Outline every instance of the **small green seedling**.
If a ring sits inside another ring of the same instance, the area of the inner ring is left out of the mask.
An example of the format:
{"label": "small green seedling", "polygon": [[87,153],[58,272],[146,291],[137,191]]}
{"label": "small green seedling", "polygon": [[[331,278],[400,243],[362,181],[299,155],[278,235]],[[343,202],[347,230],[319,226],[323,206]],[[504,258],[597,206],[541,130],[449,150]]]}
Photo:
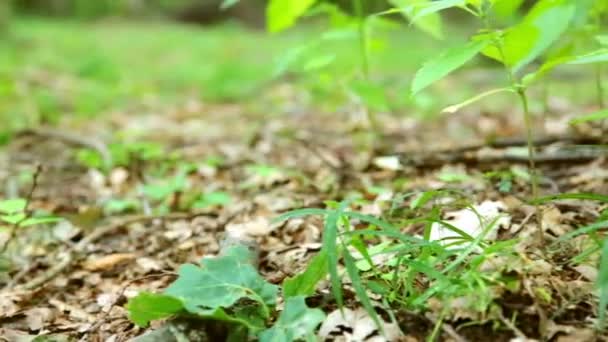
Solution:
{"label": "small green seedling", "polygon": [[269,327],[271,321],[277,316],[276,307],[278,292],[278,286],[269,283],[259,274],[252,264],[253,257],[247,248],[238,245],[230,248],[219,257],[203,259],[199,265],[189,264],[182,265],[179,270],[179,277],[161,294],[144,292],[133,298],[126,305],[131,321],[142,327],[148,326],[151,321],[176,316],[185,316],[214,321],[231,326],[229,340],[243,340],[256,335],[260,341],[286,342],[313,337],[315,329],[326,318],[322,310],[306,307],[304,295],[293,296],[286,299],[284,308],[274,323]]}
{"label": "small green seedling", "polygon": [[[527,89],[533,83],[554,67],[563,64],[584,64],[600,62],[608,58],[608,52],[596,51],[589,56],[561,56],[554,60],[547,61],[534,72],[522,75],[528,66],[559,40],[572,21],[579,6],[578,2],[570,0],[542,0],[537,2],[519,23],[503,29],[495,28],[493,21],[493,9],[496,4],[510,1],[504,0],[440,0],[417,7],[421,16],[449,8],[460,8],[475,16],[483,24],[483,29],[470,39],[466,45],[447,50],[438,57],[427,62],[416,74],[412,83],[411,91],[414,95],[460,67],[480,53],[499,62],[503,65],[509,83],[508,87],[486,91],[459,104],[446,108],[446,112],[456,112],[461,108],[487,96],[506,91],[516,94],[520,101],[528,144],[529,165],[531,176],[531,190],[532,198],[537,198],[539,194],[538,185],[538,176],[535,163],[535,148],[533,142],[532,115],[530,111]],[[538,238],[542,245],[544,238],[541,213],[537,207]]]}

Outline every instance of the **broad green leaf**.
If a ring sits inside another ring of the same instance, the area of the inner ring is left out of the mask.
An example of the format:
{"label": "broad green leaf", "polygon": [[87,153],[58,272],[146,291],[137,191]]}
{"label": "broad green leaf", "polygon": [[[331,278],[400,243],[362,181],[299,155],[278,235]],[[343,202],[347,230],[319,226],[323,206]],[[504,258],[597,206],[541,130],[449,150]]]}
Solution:
{"label": "broad green leaf", "polygon": [[385,93],[383,88],[374,84],[370,82],[360,81],[355,81],[351,83],[351,89],[360,100],[368,107],[373,110],[378,111],[389,111],[390,109]]}
{"label": "broad green leaf", "polygon": [[513,17],[521,6],[525,0],[500,0],[495,2],[492,8],[493,12],[500,18],[507,19]]}
{"label": "broad green leaf", "polygon": [[285,307],[279,318],[271,328],[261,332],[258,339],[262,342],[288,342],[300,340],[306,337],[314,334],[316,327],[325,319],[325,315],[322,310],[307,308],[304,296],[290,297],[286,300]]}
{"label": "broad green leaf", "polygon": [[146,292],[142,292],[135,297],[130,299],[127,304],[126,308],[129,314],[129,319],[137,325],[141,327],[146,327],[151,321],[169,317],[183,310],[183,307],[181,301],[171,296]]}
{"label": "broad green leaf", "polygon": [[597,285],[599,292],[598,325],[602,330],[605,324],[606,314],[606,308],[608,305],[608,239],[604,239],[601,256],[597,281]]}
{"label": "broad green leaf", "polygon": [[417,10],[415,6],[428,5],[432,5],[433,2],[429,0],[388,0],[396,9],[387,11],[386,13],[394,13],[397,11],[410,21],[412,24],[422,31],[438,39],[443,38],[442,27],[442,21],[440,15],[437,13],[429,13],[423,16],[419,16],[415,21],[414,19],[417,15]]}
{"label": "broad green leaf", "polygon": [[480,40],[476,41],[472,41],[465,45],[460,47],[450,48],[436,58],[429,61],[422,66],[417,72],[412,83],[411,92],[414,95],[435,82],[446,76],[463,65],[474,57],[489,44],[489,40]]}
{"label": "broad green leaf", "polygon": [[416,2],[412,5],[414,9],[413,11],[414,15],[411,19],[414,22],[429,15],[434,14],[443,10],[451,8],[463,6],[466,4],[466,0],[441,0],[437,1],[426,1],[422,2],[420,1]]}
{"label": "broad green leaf", "polygon": [[575,6],[573,2],[569,0],[539,0],[526,16],[522,22],[509,29],[505,32],[504,36],[500,38],[501,50],[495,45],[489,46],[482,51],[486,56],[496,59],[516,72],[520,70],[539,56],[557,40],[569,26],[575,12]]}
{"label": "broad green leaf", "polygon": [[297,19],[303,15],[317,0],[270,0],[266,8],[267,22],[267,28],[269,32],[275,33],[286,29],[294,25]]}
{"label": "broad green leaf", "polygon": [[179,269],[179,278],[165,290],[165,294],[179,298],[183,303],[186,310],[193,313],[199,313],[220,308],[228,308],[234,305],[239,299],[248,298],[257,302],[264,307],[274,304],[276,300],[277,290],[276,286],[265,281],[258,273],[249,261],[250,253],[247,249],[241,246],[235,246],[226,255],[216,258],[203,259],[200,267],[192,264],[182,265]]}
{"label": "broad green leaf", "polygon": [[317,283],[327,275],[327,253],[325,250],[321,250],[318,254],[313,257],[305,271],[292,278],[287,278],[283,284],[283,295],[287,298],[301,295],[308,296],[312,295],[315,291]]}
{"label": "broad green leaf", "polygon": [[10,200],[6,200],[0,201],[0,213],[9,214],[13,214],[15,213],[24,211],[28,202],[24,199],[8,199]]}
{"label": "broad green leaf", "polygon": [[579,117],[571,120],[569,123],[573,125],[578,124],[585,122],[594,121],[604,120],[608,119],[608,110],[603,110],[581,116]]}
{"label": "broad green leaf", "polygon": [[599,44],[603,45],[604,46],[608,46],[608,35],[599,35],[595,37]]}

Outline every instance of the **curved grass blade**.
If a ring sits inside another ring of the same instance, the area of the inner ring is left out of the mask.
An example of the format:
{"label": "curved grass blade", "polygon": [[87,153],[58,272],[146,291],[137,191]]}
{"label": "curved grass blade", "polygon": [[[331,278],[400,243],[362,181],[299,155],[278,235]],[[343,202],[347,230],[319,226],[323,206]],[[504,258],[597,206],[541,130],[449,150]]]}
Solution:
{"label": "curved grass blade", "polygon": [[530,204],[542,204],[556,200],[569,199],[586,200],[590,200],[604,202],[608,203],[608,196],[590,193],[567,193],[563,194],[559,194],[547,196],[540,197],[536,199],[530,201]]}
{"label": "curved grass blade", "polygon": [[561,236],[555,240],[554,244],[566,241],[583,234],[589,234],[594,232],[600,229],[608,228],[608,221],[599,221],[586,226],[580,228]]}
{"label": "curved grass blade", "polygon": [[345,247],[344,250],[344,260],[347,272],[351,280],[352,285],[359,300],[374,322],[378,328],[383,334],[383,326],[376,312],[363,284],[361,279],[353,257]]}

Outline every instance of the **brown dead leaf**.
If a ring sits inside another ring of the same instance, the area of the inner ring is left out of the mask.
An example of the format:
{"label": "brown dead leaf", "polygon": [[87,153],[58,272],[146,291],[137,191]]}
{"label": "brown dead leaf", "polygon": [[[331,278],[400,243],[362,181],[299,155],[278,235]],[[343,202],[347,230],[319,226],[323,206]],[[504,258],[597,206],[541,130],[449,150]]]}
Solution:
{"label": "brown dead leaf", "polygon": [[365,342],[398,341],[402,334],[397,324],[384,322],[384,336],[379,332],[373,320],[364,309],[360,308],[355,310],[344,308],[343,313],[338,309],[329,314],[321,326],[318,335],[324,340],[333,337],[340,337],[340,341],[357,342]]}
{"label": "brown dead leaf", "polygon": [[259,216],[254,218],[249,221],[241,223],[232,223],[227,225],[225,229],[227,233],[237,236],[248,236],[252,237],[259,236],[265,236],[271,233],[276,227],[276,225],[271,224],[268,218],[263,216]]}
{"label": "brown dead leaf", "polygon": [[108,255],[96,258],[92,258],[88,260],[83,263],[83,268],[89,271],[103,271],[111,269],[121,264],[134,260],[137,257],[131,253],[116,253]]}
{"label": "brown dead leaf", "polygon": [[35,308],[29,309],[24,313],[26,317],[25,318],[27,326],[30,331],[37,331],[41,330],[50,322],[55,318],[55,311],[48,308],[40,307],[42,308]]}
{"label": "brown dead leaf", "polygon": [[557,337],[556,342],[587,342],[596,341],[596,337],[594,331],[591,329],[573,329],[575,330],[566,335],[562,335]]}

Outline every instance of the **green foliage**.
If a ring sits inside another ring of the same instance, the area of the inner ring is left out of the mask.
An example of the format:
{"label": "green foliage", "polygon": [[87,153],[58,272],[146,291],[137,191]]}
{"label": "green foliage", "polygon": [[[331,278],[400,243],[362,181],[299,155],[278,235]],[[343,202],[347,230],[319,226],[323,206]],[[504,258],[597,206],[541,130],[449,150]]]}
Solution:
{"label": "green foliage", "polygon": [[283,288],[283,294],[286,298],[300,296],[309,296],[313,294],[318,283],[320,281],[326,277],[328,267],[327,254],[326,250],[322,250],[312,258],[305,271],[302,272],[291,278],[284,279]]}
{"label": "green foliage", "polygon": [[145,292],[141,292],[127,303],[126,308],[129,313],[129,319],[139,326],[143,327],[147,327],[151,321],[170,317],[182,311],[183,307],[182,302],[174,297],[162,294],[157,294]]}
{"label": "green foliage", "polygon": [[598,320],[598,326],[602,331],[605,326],[606,316],[606,312],[608,304],[608,239],[605,239],[603,243],[601,254],[600,263],[597,281],[597,286],[599,290]]}
{"label": "green foliage", "polygon": [[499,61],[516,72],[520,70],[534,60],[549,48],[563,33],[568,27],[575,13],[575,4],[570,0],[542,0],[537,2],[520,23],[511,27],[503,32],[499,32],[498,43],[488,47],[482,52],[487,56],[493,58]]}
{"label": "green foliage", "polygon": [[202,260],[200,267],[195,265],[182,265],[179,270],[179,278],[170,286],[166,289],[165,293],[181,299],[186,310],[193,313],[207,313],[218,308],[228,308],[232,306],[239,300],[246,298],[253,300],[261,307],[264,318],[268,318],[269,314],[268,306],[275,303],[277,291],[276,286],[268,283],[260,276],[250,262],[249,252],[244,248],[234,248],[226,256],[219,258]]}
{"label": "green foliage", "polygon": [[2,224],[13,226],[20,228],[37,225],[57,222],[62,219],[58,217],[34,213],[34,214],[26,212],[27,200],[20,198],[16,199],[0,200],[0,228],[2,228]]}
{"label": "green foliage", "polygon": [[289,342],[304,339],[311,341],[316,340],[314,333],[317,326],[324,320],[325,314],[320,309],[311,309],[307,307],[303,296],[289,297],[285,303],[285,307],[278,319],[271,328],[261,332],[258,339],[262,342]]}
{"label": "green foliage", "polygon": [[428,61],[416,74],[412,83],[411,90],[412,94],[414,95],[428,86],[447,75],[451,72],[460,67],[477,55],[484,48],[489,45],[490,41],[487,39],[483,39],[469,42],[466,46],[449,49],[435,59]]}
{"label": "green foliage", "polygon": [[297,19],[303,15],[317,0],[270,0],[268,3],[266,13],[267,17],[268,29],[271,32],[278,32],[286,29],[294,25]]}
{"label": "green foliage", "polygon": [[205,208],[215,206],[224,206],[230,203],[232,199],[230,195],[226,192],[216,191],[218,192],[213,192],[201,194],[201,196],[192,204],[192,208]]}
{"label": "green foliage", "polygon": [[[264,280],[257,272],[253,265],[251,252],[243,246],[233,246],[220,257],[202,260],[200,265],[185,264],[180,267],[178,277],[162,294],[142,293],[128,301],[126,306],[131,320],[138,325],[144,327],[154,320],[162,319],[178,315],[186,315],[206,320],[213,320],[246,328],[250,334],[259,334],[260,341],[292,341],[312,334],[317,326],[324,318],[323,312],[317,309],[310,309],[306,306],[304,296],[289,297],[286,301],[285,308],[273,326],[267,330],[267,322],[271,319],[277,299],[278,288]],[[240,334],[241,329],[231,329],[231,333]]]}

